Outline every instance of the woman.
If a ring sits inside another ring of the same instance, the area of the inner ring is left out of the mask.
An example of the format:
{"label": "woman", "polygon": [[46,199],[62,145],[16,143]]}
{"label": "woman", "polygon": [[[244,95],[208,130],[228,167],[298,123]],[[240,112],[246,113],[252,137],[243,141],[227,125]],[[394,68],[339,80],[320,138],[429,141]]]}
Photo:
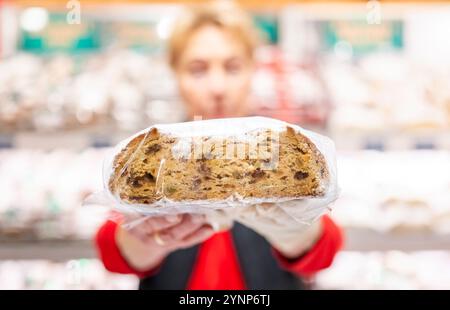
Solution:
{"label": "woman", "polygon": [[[294,289],[303,287],[299,277],[308,276],[330,265],[342,242],[342,236],[338,227],[326,215],[310,226],[301,225],[275,207],[268,206],[262,209],[246,209],[242,216],[245,226],[237,223],[229,230],[215,232],[202,215],[186,214],[174,216],[148,218],[142,223],[127,231],[113,221],[107,221],[98,231],[96,240],[100,256],[106,268],[113,272],[135,274],[141,278],[140,289]],[[180,93],[191,119],[198,117],[205,119],[244,116],[250,113],[250,95],[253,66],[253,54],[256,36],[250,19],[241,11],[230,4],[217,3],[189,9],[178,19],[169,42],[169,59],[176,76]]]}

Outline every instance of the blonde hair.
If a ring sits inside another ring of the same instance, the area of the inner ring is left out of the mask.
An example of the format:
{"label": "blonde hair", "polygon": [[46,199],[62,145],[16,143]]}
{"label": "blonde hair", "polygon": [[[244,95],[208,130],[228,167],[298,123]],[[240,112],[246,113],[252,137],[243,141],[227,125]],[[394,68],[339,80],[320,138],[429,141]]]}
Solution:
{"label": "blonde hair", "polygon": [[198,29],[206,25],[212,25],[231,32],[244,46],[250,58],[253,58],[253,53],[258,43],[257,32],[249,15],[244,11],[230,1],[214,1],[206,4],[196,5],[189,6],[177,19],[172,30],[171,35],[168,41],[168,60],[172,68],[176,68],[178,61],[192,34]]}

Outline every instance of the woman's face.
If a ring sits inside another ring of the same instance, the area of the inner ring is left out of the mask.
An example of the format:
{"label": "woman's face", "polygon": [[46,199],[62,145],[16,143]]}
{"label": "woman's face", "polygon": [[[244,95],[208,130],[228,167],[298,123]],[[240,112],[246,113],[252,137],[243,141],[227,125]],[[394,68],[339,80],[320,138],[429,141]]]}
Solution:
{"label": "woman's face", "polygon": [[200,27],[192,34],[181,54],[175,70],[181,96],[185,103],[190,117],[200,117],[205,119],[242,116],[247,113],[253,67],[252,60],[246,51],[244,45],[229,32],[212,25]]}

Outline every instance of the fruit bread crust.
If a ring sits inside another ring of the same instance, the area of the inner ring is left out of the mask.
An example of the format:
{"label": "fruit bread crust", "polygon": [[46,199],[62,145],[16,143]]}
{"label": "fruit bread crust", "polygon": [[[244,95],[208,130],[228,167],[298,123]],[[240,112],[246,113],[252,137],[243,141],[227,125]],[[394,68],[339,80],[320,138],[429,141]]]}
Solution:
{"label": "fruit bread crust", "polygon": [[[254,198],[285,198],[324,197],[329,179],[329,172],[324,157],[313,143],[304,135],[287,126],[284,132],[273,132],[266,128],[249,134],[257,143],[235,140],[231,138],[222,138],[206,148],[202,146],[201,157],[194,143],[190,150],[191,156],[183,157],[175,156],[173,150],[180,138],[163,133],[154,128],[133,138],[114,158],[113,170],[108,183],[110,191],[124,202],[131,204],[152,204],[164,198],[174,201],[215,200],[224,200],[234,195],[243,199]],[[229,154],[224,150],[234,150],[233,156],[213,156],[219,154]],[[253,145],[258,145],[258,157],[251,150]],[[279,154],[277,164],[269,167],[274,161],[274,154]],[[200,137],[203,143],[214,137]],[[245,151],[238,156],[239,147]]]}

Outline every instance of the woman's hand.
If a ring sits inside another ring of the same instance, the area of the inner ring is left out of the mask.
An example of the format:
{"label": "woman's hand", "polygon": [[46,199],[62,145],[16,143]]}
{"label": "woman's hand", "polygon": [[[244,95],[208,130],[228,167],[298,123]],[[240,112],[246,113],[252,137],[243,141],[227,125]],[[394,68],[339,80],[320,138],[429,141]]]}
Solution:
{"label": "woman's hand", "polygon": [[302,214],[304,217],[305,208],[300,204],[286,204],[281,207],[274,203],[263,203],[243,208],[237,208],[233,211],[235,220],[247,226],[266,238],[271,244],[275,248],[286,257],[293,259],[299,257],[311,248],[321,236],[322,232],[322,228],[321,221],[316,221],[309,225],[301,222],[296,219],[297,214],[299,219]]}
{"label": "woman's hand", "polygon": [[211,226],[207,223],[204,215],[192,214],[182,214],[178,215],[173,215],[152,217],[140,218],[138,224],[133,225],[127,230],[121,227],[118,228],[116,235],[116,242],[123,256],[132,267],[140,271],[146,271],[158,266],[166,256],[175,250],[189,247],[202,242],[211,236],[214,232]]}

